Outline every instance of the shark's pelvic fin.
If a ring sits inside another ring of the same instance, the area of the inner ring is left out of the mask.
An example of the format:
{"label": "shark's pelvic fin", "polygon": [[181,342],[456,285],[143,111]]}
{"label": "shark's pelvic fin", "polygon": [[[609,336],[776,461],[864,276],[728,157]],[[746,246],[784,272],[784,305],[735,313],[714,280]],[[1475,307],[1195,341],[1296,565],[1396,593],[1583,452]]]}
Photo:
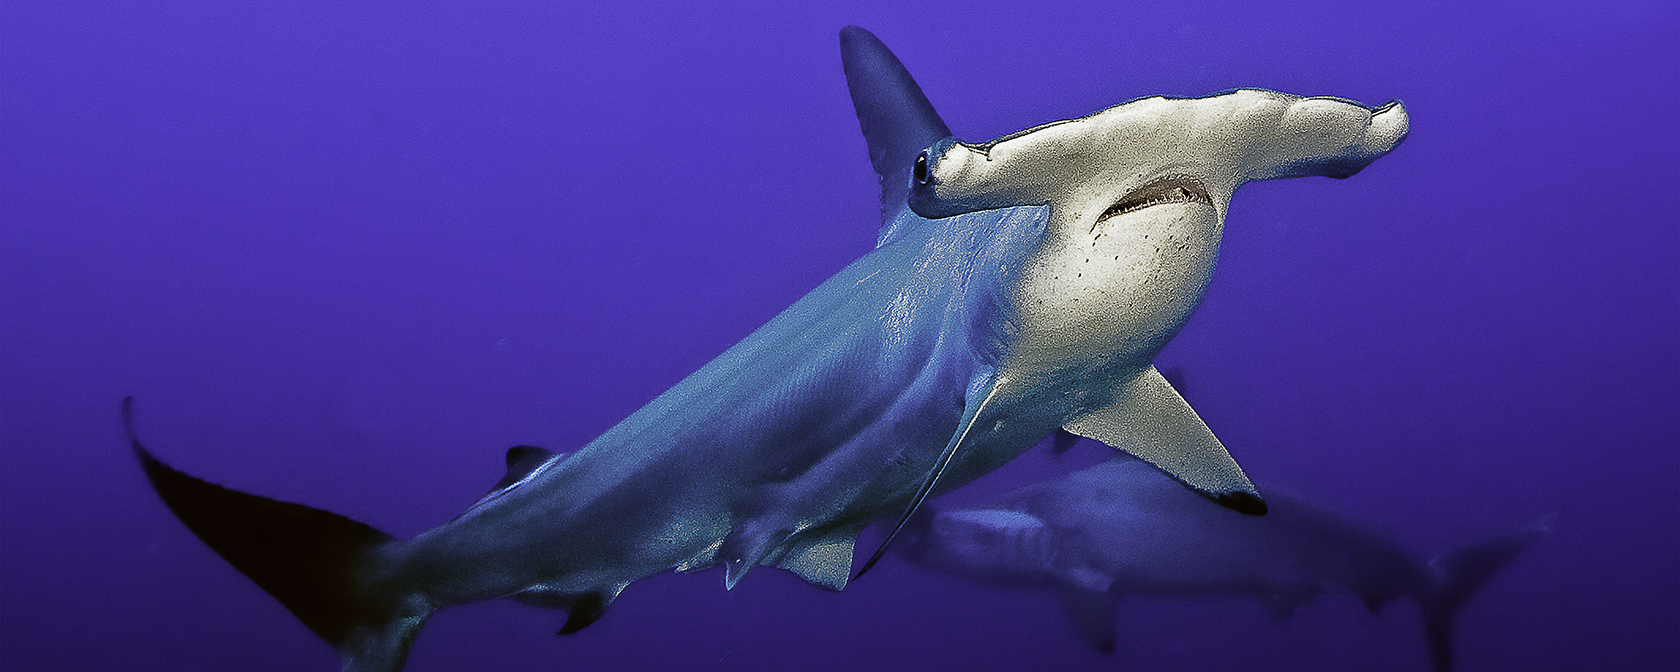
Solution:
{"label": "shark's pelvic fin", "polygon": [[950,130],[898,58],[871,32],[856,26],[847,26],[840,31],[842,60],[849,90],[861,128],[867,142],[871,164],[880,181],[883,222],[890,225],[899,209],[907,207],[911,168],[915,158],[922,149],[940,139],[952,135]]}
{"label": "shark's pelvic fin", "polygon": [[1199,493],[1229,508],[1248,514],[1263,515],[1267,508],[1257,490],[1213,433],[1152,365],[1118,390],[1110,404],[1064,425],[1066,431],[1096,440],[1140,458]]}
{"label": "shark's pelvic fin", "polygon": [[738,525],[721,543],[715,558],[725,566],[725,590],[732,590],[753,568],[772,560],[788,541],[792,533],[786,529],[778,529],[766,518],[753,518]]}
{"label": "shark's pelvic fin", "polygon": [[578,596],[569,603],[567,608],[568,612],[567,619],[557,634],[563,635],[575,633],[594,623],[605,614],[616,596],[616,591],[611,595],[604,593],[586,593]]}
{"label": "shark's pelvic fin", "polygon": [[732,589],[754,568],[760,565],[773,565],[792,572],[809,583],[825,589],[839,591],[847,585],[857,534],[856,530],[818,531],[808,534],[796,534],[777,528],[766,519],[754,519],[740,525],[721,542],[715,555],[717,561],[725,566],[725,589]]}
{"label": "shark's pelvic fin", "polygon": [[575,633],[594,623],[604,615],[618,595],[628,584],[619,583],[596,590],[585,592],[568,592],[548,586],[534,586],[509,596],[513,600],[530,606],[568,611],[567,618],[557,634],[563,635]]}
{"label": "shark's pelvic fin", "polygon": [[829,590],[838,591],[843,589],[848,581],[857,534],[850,531],[842,531],[795,542],[776,564],[784,569],[792,572],[807,582]]}

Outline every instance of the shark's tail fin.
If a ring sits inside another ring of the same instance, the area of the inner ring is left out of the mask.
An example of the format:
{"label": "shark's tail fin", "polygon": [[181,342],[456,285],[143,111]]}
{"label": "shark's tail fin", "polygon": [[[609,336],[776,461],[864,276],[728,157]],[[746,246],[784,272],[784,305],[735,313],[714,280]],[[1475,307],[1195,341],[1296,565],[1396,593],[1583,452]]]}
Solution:
{"label": "shark's tail fin", "polygon": [[1457,614],[1464,604],[1507,564],[1519,555],[1531,544],[1550,530],[1557,517],[1557,513],[1549,513],[1525,525],[1492,538],[1446,553],[1431,560],[1429,566],[1437,584],[1433,594],[1423,601],[1421,612],[1432,661],[1436,672],[1450,672],[1452,665],[1452,628]]}
{"label": "shark's tail fin", "polygon": [[132,397],[123,402],[123,415],[129,441],[150,483],[170,510],[213,550],[284,605],[310,629],[342,652],[346,672],[393,672],[401,667],[412,640],[431,610],[416,601],[376,598],[363,581],[371,553],[395,539],[379,530],[337,514],[228,489],[181,472],[155,458],[135,437],[131,415]]}

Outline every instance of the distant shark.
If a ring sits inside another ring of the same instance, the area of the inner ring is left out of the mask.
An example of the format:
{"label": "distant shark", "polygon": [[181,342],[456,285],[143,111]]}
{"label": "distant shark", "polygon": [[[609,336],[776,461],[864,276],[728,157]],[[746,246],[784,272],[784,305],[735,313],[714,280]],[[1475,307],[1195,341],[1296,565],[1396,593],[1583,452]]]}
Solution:
{"label": "distant shark", "polygon": [[1452,623],[1461,606],[1492,576],[1551,527],[1555,514],[1423,563],[1384,534],[1275,489],[1267,488],[1268,516],[1244,516],[1206,504],[1144,463],[1121,456],[1067,476],[1018,489],[990,503],[935,513],[921,511],[896,549],[922,564],[987,583],[1057,590],[1080,634],[1105,653],[1115,649],[1115,609],[1122,596],[1144,594],[1204,595],[1227,594],[1256,596],[1279,621],[1325,592],[1358,594],[1373,613],[1389,600],[1408,595],[1418,600],[1434,667],[1439,672],[1450,672]]}
{"label": "distant shark", "polygon": [[1199,302],[1211,272],[1229,196],[1245,180],[1312,175],[1349,176],[1401,143],[1408,123],[1398,102],[1371,109],[1348,101],[1245,90],[1196,99],[1145,98],[1080,119],[1032,129],[980,146],[952,142],[948,128],[895,56],[867,31],[851,26],[840,32],[844,69],[882,192],[883,220],[876,247],[729,350],[565,459],[523,446],[509,451],[507,478],[454,520],[405,541],[332,513],[241,493],[191,477],[160,462],[139,443],[125,402],[130,441],[155,490],[191,530],[340,651],[346,671],[398,670],[428,614],[447,606],[499,597],[569,611],[564,633],[597,620],[629,582],[669,570],[692,572],[722,565],[730,588],[758,564],[782,567],[819,586],[839,591],[848,582],[857,534],[875,520],[900,513],[900,525],[927,496],[958,486],[1017,456],[1060,427],[1131,452],[1212,500],[1247,513],[1264,513],[1264,501],[1212,433],[1149,364]]}

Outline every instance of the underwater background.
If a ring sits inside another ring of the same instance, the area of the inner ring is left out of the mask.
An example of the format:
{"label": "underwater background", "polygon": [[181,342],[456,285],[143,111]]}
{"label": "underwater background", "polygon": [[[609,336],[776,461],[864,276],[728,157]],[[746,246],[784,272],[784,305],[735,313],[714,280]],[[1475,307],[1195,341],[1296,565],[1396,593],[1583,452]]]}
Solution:
{"label": "underwater background", "polygon": [[[498,480],[508,445],[576,449],[717,354],[872,246],[878,223],[877,191],[838,62],[837,29],[851,23],[872,29],[907,65],[959,138],[977,141],[1150,94],[1199,95],[1240,86],[1406,104],[1413,120],[1407,143],[1353,179],[1256,182],[1236,194],[1207,300],[1158,362],[1184,370],[1185,394],[1255,480],[1284,486],[1383,529],[1424,557],[1558,510],[1557,527],[1493,580],[1458,619],[1458,670],[1651,670],[1680,668],[1680,129],[1680,5],[1660,0],[1457,3],[856,2],[803,10],[797,3],[565,3],[12,0],[0,9],[0,669],[11,670],[332,670],[331,649],[192,536],[149,490],[123,439],[118,402],[135,394],[138,431],[160,458],[220,484],[331,510],[405,537],[452,518]],[[1104,658],[1077,639],[1051,594],[976,586],[891,557],[840,594],[763,567],[727,593],[719,571],[638,581],[594,627],[560,639],[561,613],[495,601],[442,610],[423,628],[407,669],[657,670],[1054,669],[1427,670],[1415,602],[1400,600],[1373,617],[1352,596],[1328,595],[1279,625],[1252,598],[1135,598],[1122,603],[1118,655]],[[1092,463],[1101,453],[1088,444],[1059,462],[1040,449],[945,499],[962,502]]]}

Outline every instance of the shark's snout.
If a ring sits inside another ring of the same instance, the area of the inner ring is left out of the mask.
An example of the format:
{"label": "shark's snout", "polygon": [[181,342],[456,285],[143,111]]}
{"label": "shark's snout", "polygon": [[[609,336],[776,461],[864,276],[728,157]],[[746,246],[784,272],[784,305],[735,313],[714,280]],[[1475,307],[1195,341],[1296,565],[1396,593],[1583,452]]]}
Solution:
{"label": "shark's snout", "polygon": [[1279,150],[1270,157],[1276,166],[1264,168],[1265,158],[1250,179],[1266,179],[1307,176],[1350,177],[1399,146],[1409,132],[1409,118],[1403,103],[1395,99],[1373,109],[1340,98],[1302,98],[1292,104],[1278,124]]}
{"label": "shark's snout", "polygon": [[1405,139],[1409,130],[1409,117],[1403,103],[1398,100],[1392,100],[1370,111],[1369,120],[1359,140],[1343,151],[1351,170],[1343,174],[1330,174],[1331,177],[1344,178],[1352,175],[1399,146]]}
{"label": "shark's snout", "polygon": [[1365,135],[1364,147],[1374,158],[1385,154],[1396,148],[1403,142],[1409,131],[1409,116],[1403,103],[1396,99],[1388,102],[1373,111],[1371,123]]}

